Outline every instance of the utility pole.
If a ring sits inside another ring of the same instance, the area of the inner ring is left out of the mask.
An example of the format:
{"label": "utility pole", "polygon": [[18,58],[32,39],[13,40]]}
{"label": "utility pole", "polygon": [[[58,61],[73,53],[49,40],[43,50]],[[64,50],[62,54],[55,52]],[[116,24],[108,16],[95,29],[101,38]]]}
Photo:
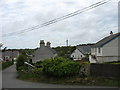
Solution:
{"label": "utility pole", "polygon": [[68,40],[66,40],[66,46],[68,46]]}

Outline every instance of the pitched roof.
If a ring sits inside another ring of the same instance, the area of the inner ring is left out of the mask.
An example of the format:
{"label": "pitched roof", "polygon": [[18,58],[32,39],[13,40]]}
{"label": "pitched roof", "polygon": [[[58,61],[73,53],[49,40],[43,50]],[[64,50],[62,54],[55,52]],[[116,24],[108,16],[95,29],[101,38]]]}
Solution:
{"label": "pitched roof", "polygon": [[58,53],[53,49],[49,47],[47,47],[48,49],[52,51],[53,55],[54,54]]}
{"label": "pitched roof", "polygon": [[84,46],[77,46],[77,49],[83,54],[89,53],[91,48],[91,45],[86,45]]}
{"label": "pitched roof", "polygon": [[120,36],[120,32],[117,33],[112,35],[110,35],[97,42],[94,46],[95,47],[102,47],[103,46],[117,37]]}
{"label": "pitched roof", "polygon": [[41,49],[41,47],[36,50],[33,54],[32,60],[34,61],[32,62],[35,62],[39,60],[40,61],[44,60],[45,59],[51,58],[52,57],[56,54],[58,53],[53,49],[49,47],[45,46],[43,47]]}
{"label": "pitched roof", "polygon": [[17,57],[19,55],[19,51],[6,51],[2,52],[2,54],[3,58],[5,56]]}

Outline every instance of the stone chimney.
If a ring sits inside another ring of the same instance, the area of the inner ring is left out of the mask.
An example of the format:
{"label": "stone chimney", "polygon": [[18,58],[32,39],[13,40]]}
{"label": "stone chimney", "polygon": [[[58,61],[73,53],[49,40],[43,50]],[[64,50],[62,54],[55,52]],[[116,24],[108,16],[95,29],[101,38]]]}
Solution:
{"label": "stone chimney", "polygon": [[113,35],[113,33],[114,32],[110,31],[110,35]]}
{"label": "stone chimney", "polygon": [[48,47],[52,47],[50,45],[52,44],[49,42],[47,42],[46,45]]}
{"label": "stone chimney", "polygon": [[45,47],[45,43],[44,40],[40,40],[40,48],[43,47]]}

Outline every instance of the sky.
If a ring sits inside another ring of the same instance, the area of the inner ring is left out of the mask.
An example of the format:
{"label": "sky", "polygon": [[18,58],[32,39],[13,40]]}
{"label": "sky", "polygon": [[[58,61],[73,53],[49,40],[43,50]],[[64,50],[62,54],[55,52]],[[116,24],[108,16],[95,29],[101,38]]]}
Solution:
{"label": "sky", "polygon": [[3,37],[3,35],[14,32],[16,32],[32,27],[36,25],[39,25],[43,23],[51,20],[65,15],[81,9],[91,5],[100,1],[102,0],[0,0],[0,33],[0,41],[5,45],[2,47],[13,48],[34,48],[39,47],[39,44],[40,40],[45,40],[45,42],[50,41],[52,47],[63,46],[67,45],[66,44],[66,40],[68,40],[70,46],[76,45],[90,43],[95,43],[101,39],[109,35],[110,31],[113,31],[113,33],[117,33],[118,31],[118,1],[120,0],[112,0],[107,3],[103,5],[72,17],[62,21],[53,24],[48,26],[37,29],[33,31],[27,32],[22,34],[10,35]]}

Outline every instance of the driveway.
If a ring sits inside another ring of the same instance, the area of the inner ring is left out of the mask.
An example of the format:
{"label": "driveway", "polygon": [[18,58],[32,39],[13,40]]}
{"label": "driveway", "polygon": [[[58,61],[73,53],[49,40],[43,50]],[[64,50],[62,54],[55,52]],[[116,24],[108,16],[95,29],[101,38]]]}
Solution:
{"label": "driveway", "polygon": [[[3,73],[2,78],[3,79],[2,82],[3,80],[2,87],[5,88],[92,88],[90,87],[92,86],[86,86],[88,87],[84,86],[77,86],[73,85],[75,86],[67,85],[63,85],[51,84],[41,83],[29,82],[20,80],[16,78],[17,74],[16,67],[17,66],[13,65],[8,68],[4,70],[3,69],[2,75]],[[92,87],[93,88],[108,88],[106,87]]]}

